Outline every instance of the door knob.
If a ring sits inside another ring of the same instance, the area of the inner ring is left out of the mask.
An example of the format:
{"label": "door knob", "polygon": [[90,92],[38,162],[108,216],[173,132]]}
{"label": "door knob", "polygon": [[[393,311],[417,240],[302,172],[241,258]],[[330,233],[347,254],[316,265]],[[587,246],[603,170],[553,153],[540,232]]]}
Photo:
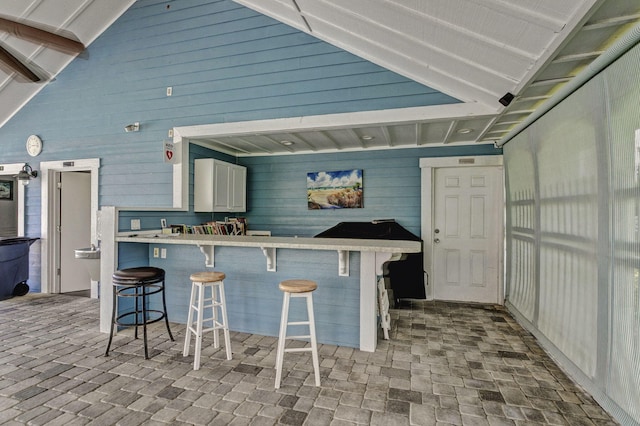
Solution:
{"label": "door knob", "polygon": [[434,243],[439,243],[440,241],[440,239],[439,238],[435,238],[434,241]]}

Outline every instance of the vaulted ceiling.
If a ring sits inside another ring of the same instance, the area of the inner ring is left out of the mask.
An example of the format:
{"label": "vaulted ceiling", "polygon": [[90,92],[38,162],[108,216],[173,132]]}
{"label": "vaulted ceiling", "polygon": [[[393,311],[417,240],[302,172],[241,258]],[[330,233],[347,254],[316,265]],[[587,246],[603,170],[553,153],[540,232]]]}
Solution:
{"label": "vaulted ceiling", "polygon": [[[222,151],[237,155],[257,155],[334,150],[495,142],[539,107],[555,92],[605,51],[609,45],[640,21],[640,2],[633,0],[464,0],[420,1],[416,0],[233,0],[239,3],[402,75],[461,100],[463,104],[420,108],[399,116],[349,114],[331,122],[321,117],[306,117],[307,125],[292,127],[289,121],[258,123],[250,130],[205,124],[197,129],[184,129],[185,135]],[[133,4],[133,0],[1,0],[0,5],[0,46],[32,70],[41,81],[35,82],[10,66],[0,66],[0,121],[2,125],[75,57],[84,53],[55,48],[51,40],[42,42],[1,25],[2,19],[14,21],[62,36],[87,46]],[[256,143],[256,138],[272,140],[271,148],[264,150],[264,143]]]}
{"label": "vaulted ceiling", "polygon": [[[136,1],[134,0],[1,0],[0,4],[0,126],[4,125],[11,117],[76,57],[85,55],[84,49],[104,31]],[[72,42],[78,43],[74,48]],[[64,39],[68,40],[65,47]]]}

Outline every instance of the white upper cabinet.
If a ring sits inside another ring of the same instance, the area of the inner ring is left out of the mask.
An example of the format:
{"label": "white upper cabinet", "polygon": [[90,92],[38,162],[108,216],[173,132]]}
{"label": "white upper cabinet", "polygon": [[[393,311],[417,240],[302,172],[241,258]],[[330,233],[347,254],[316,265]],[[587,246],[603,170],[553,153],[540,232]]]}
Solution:
{"label": "white upper cabinet", "polygon": [[213,159],[207,158],[205,159],[195,159],[194,164],[194,212],[246,212],[246,168],[241,166]]}

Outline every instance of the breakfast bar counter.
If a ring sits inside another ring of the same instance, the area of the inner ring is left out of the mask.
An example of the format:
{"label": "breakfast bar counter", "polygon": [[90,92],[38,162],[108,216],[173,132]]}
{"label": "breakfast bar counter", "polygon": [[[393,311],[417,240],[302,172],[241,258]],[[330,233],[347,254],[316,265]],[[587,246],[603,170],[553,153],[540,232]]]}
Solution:
{"label": "breakfast bar counter", "polygon": [[215,246],[243,247],[254,247],[262,250],[266,258],[268,271],[274,271],[276,267],[276,249],[280,248],[293,249],[323,250],[337,251],[340,264],[338,275],[348,275],[348,251],[386,253],[393,255],[421,252],[421,243],[414,241],[381,240],[371,239],[287,237],[264,236],[226,235],[170,234],[166,234],[156,231],[148,231],[144,233],[128,233],[117,236],[115,241],[122,242],[176,244],[185,244],[198,246],[205,257],[205,265],[209,267],[215,267],[214,260]]}
{"label": "breakfast bar counter", "polygon": [[[325,301],[320,296],[315,302],[320,305],[325,304],[327,312],[325,316],[339,334],[341,328],[339,308],[344,300],[350,300],[353,292],[357,292],[357,304],[351,307],[345,305],[344,309],[351,311],[347,315],[359,314],[359,329],[352,345],[364,351],[375,351],[377,339],[377,283],[382,274],[382,263],[398,258],[405,253],[416,253],[422,251],[421,243],[417,241],[263,236],[241,236],[186,234],[164,234],[160,231],[129,232],[125,233],[114,231],[111,239],[104,235],[104,225],[109,225],[103,214],[101,281],[107,285],[101,285],[101,331],[107,331],[111,309],[110,278],[113,273],[126,260],[117,254],[123,247],[149,253],[148,262],[163,268],[161,261],[153,256],[153,249],[159,247],[163,250],[171,250],[171,256],[186,259],[184,269],[176,272],[177,279],[166,282],[167,289],[174,288],[175,300],[186,291],[186,287],[177,291],[175,287],[184,283],[193,269],[208,270],[216,269],[227,273],[227,280],[237,279],[229,287],[228,293],[237,291],[236,305],[249,304],[249,307],[240,307],[236,317],[237,331],[275,335],[270,328],[266,332],[259,327],[269,319],[259,319],[252,313],[260,309],[280,313],[280,292],[269,290],[282,278],[308,278],[301,273],[310,274],[309,278],[319,280],[319,290],[325,289]],[[245,297],[255,297],[258,302],[250,304]],[[228,306],[235,304],[228,296]],[[171,277],[173,271],[167,270],[167,276]],[[235,328],[232,320],[229,327]],[[350,260],[357,262],[350,266]],[[343,322],[353,322],[349,318]]]}

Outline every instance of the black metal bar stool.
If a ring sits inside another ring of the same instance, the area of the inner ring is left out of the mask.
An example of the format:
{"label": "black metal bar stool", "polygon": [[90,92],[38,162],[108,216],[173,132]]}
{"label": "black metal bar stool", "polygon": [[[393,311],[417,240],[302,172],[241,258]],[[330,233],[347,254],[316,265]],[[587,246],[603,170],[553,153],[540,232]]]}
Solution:
{"label": "black metal bar stool", "polygon": [[[134,339],[138,339],[138,327],[142,326],[143,332],[145,359],[148,359],[147,325],[160,321],[164,318],[170,339],[174,341],[169,325],[164,288],[165,273],[164,269],[153,267],[137,267],[115,271],[112,276],[113,302],[111,329],[105,355],[108,356],[116,325],[126,327],[135,326]],[[148,296],[159,293],[162,295],[162,310],[147,308]],[[134,308],[118,315],[118,298],[133,298]]]}

